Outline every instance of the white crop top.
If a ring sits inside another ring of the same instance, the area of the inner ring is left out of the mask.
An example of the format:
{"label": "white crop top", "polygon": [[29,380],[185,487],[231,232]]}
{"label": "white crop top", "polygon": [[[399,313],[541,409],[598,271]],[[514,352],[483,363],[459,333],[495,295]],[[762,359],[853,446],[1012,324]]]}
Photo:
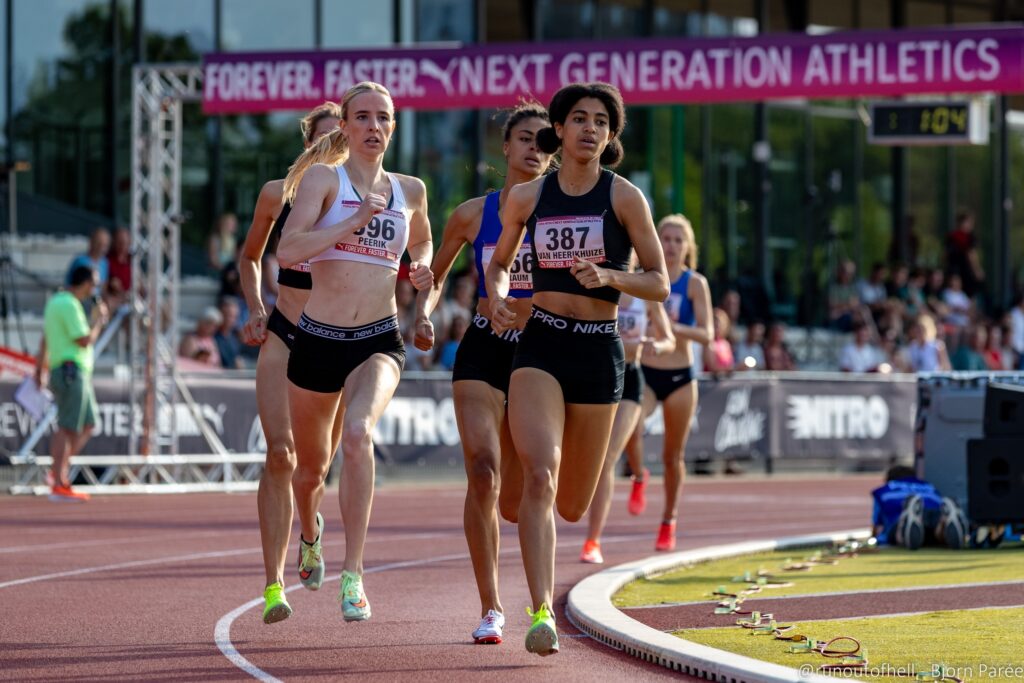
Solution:
{"label": "white crop top", "polygon": [[628,297],[628,303],[619,306],[618,313],[618,323],[619,331],[622,341],[628,343],[639,343],[645,335],[648,323],[647,316],[647,305],[645,300],[634,297]]}
{"label": "white crop top", "polygon": [[[388,208],[374,216],[367,225],[347,235],[333,247],[309,259],[310,263],[328,260],[347,260],[389,267],[397,270],[409,239],[409,210],[400,184],[393,175],[388,174],[392,189],[392,196]],[[337,168],[339,183],[337,196],[327,213],[314,225],[313,230],[325,229],[346,219],[355,213],[362,201],[352,184],[344,167],[340,164]]]}

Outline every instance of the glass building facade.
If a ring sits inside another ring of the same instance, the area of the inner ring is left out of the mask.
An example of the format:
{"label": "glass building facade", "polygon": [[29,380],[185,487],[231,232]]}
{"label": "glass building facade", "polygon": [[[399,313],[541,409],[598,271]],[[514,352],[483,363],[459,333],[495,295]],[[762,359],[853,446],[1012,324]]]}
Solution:
{"label": "glass building facade", "polygon": [[[4,0],[0,56],[0,142],[8,170],[17,163],[20,170],[2,177],[16,182],[19,232],[83,232],[97,224],[125,224],[129,210],[130,76],[137,62],[198,62],[205,52],[340,49],[410,43],[592,40],[662,36],[752,36],[762,33],[975,25],[1024,19],[1024,2],[1009,0],[380,0],[374,3],[333,0]],[[618,169],[646,192],[657,216],[681,210],[692,219],[701,249],[701,266],[717,292],[728,286],[765,293],[776,318],[811,323],[823,314],[822,286],[838,258],[853,258],[863,275],[874,262],[942,266],[945,238],[960,207],[977,214],[978,239],[992,307],[1003,305],[1024,282],[1024,110],[1024,98],[991,99],[992,131],[988,146],[887,148],[868,143],[861,101],[820,101],[628,108],[625,163]],[[263,181],[282,176],[301,146],[297,122],[302,112],[204,117],[197,104],[186,107],[183,168],[184,242],[199,246],[218,212],[234,211],[245,226]],[[402,112],[387,167],[421,176],[428,186],[435,235],[457,203],[501,183],[500,123],[491,111]],[[760,162],[753,156],[757,139],[769,142],[770,156]]]}

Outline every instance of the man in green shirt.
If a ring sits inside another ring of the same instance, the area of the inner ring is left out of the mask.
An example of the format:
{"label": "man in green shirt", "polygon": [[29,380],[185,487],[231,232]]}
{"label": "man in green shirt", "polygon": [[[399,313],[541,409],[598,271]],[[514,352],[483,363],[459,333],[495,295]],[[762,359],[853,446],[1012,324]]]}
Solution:
{"label": "man in green shirt", "polygon": [[86,500],[90,496],[72,490],[69,479],[69,458],[81,451],[91,434],[96,422],[97,405],[92,385],[93,347],[107,319],[107,310],[101,299],[96,299],[92,309],[91,325],[82,303],[91,298],[98,284],[98,273],[92,266],[83,265],[72,269],[68,288],[57,293],[48,301],[44,310],[44,332],[36,369],[36,382],[42,388],[49,372],[49,388],[53,393],[58,410],[57,429],[51,438],[52,472],[53,477],[52,498]]}

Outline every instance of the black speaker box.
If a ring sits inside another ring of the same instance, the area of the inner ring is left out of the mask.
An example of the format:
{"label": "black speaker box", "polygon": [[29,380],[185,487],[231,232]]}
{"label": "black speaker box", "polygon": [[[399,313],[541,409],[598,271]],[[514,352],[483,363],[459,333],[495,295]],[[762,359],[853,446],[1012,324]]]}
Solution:
{"label": "black speaker box", "polygon": [[973,439],[967,441],[967,481],[968,497],[967,514],[973,523],[1024,523],[1024,437],[1014,438],[995,438]]}
{"label": "black speaker box", "polygon": [[983,430],[985,435],[989,437],[1000,436],[1019,436],[1024,437],[1024,386],[1007,384],[989,383],[986,388],[984,410]]}

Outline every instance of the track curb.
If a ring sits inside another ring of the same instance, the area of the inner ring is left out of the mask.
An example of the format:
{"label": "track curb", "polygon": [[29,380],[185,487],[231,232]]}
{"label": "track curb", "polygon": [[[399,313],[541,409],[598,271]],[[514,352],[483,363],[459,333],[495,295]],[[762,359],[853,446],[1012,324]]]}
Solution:
{"label": "track curb", "polygon": [[765,551],[782,550],[870,537],[868,528],[829,533],[794,536],[773,540],[753,541],[708,547],[665,555],[657,555],[603,570],[577,583],[569,593],[566,613],[575,626],[599,642],[654,664],[711,681],[730,683],[824,683],[835,679],[727,652],[681,639],[650,627],[625,615],[611,603],[611,597],[621,588],[632,581],[667,572],[682,566]]}

